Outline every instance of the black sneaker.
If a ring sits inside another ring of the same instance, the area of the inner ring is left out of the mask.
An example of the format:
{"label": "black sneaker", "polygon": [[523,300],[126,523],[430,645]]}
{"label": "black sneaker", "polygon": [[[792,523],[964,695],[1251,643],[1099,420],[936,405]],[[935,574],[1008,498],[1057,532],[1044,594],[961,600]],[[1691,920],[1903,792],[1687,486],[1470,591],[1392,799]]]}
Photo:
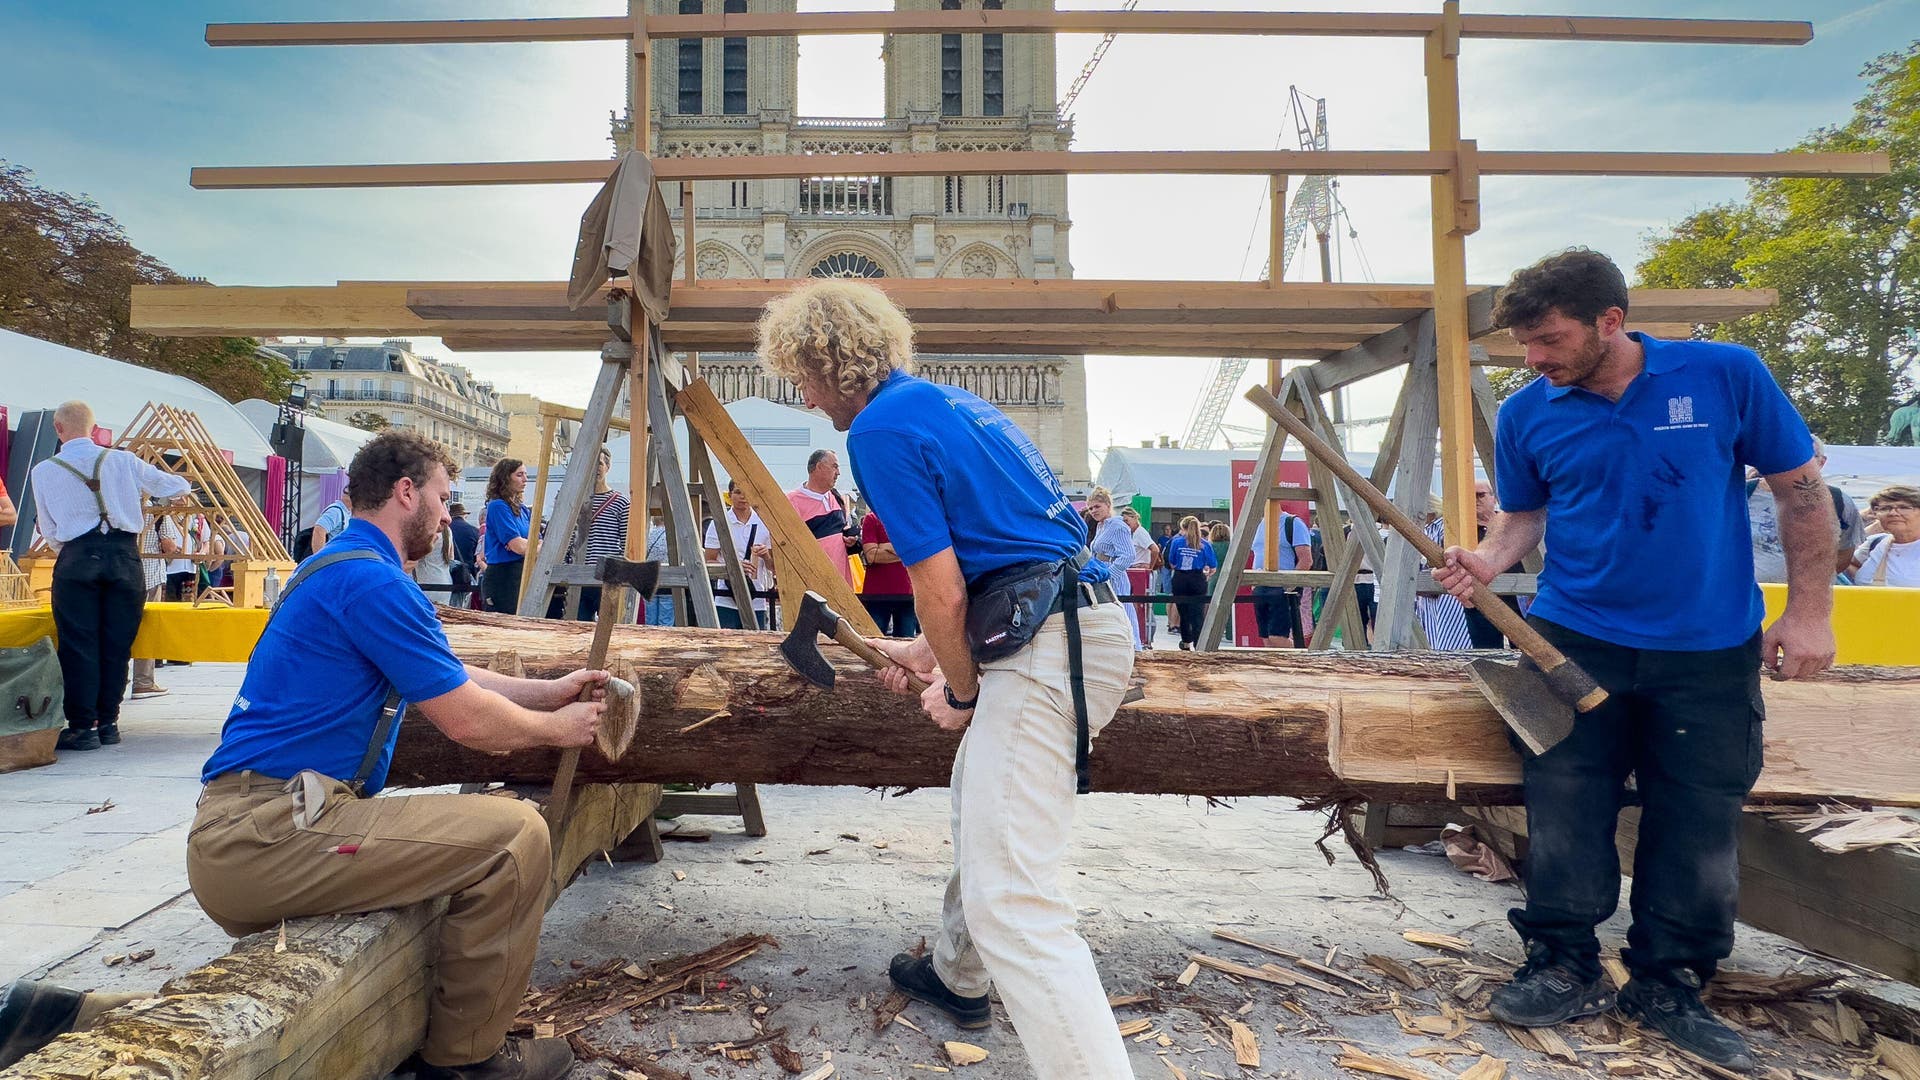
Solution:
{"label": "black sneaker", "polygon": [[1614,996],[1601,979],[1586,980],[1566,964],[1557,961],[1548,949],[1536,942],[1531,948],[1529,960],[1516,974],[1513,980],[1493,993],[1488,1009],[1497,1020],[1523,1027],[1547,1027],[1575,1018],[1599,1014],[1614,1005]]}
{"label": "black sneaker", "polygon": [[1653,1028],[1682,1050],[1725,1069],[1747,1071],[1755,1068],[1755,1060],[1744,1038],[1707,1009],[1699,998],[1699,980],[1692,971],[1673,972],[1668,979],[1636,977],[1619,994],[1620,1011],[1629,1018]]}
{"label": "black sneaker", "polygon": [[966,997],[956,994],[945,985],[934,970],[930,956],[915,957],[910,953],[902,953],[893,958],[889,971],[891,981],[898,989],[914,999],[933,1006],[946,1013],[953,1022],[962,1029],[983,1029],[992,1025],[988,996]]}
{"label": "black sneaker", "polygon": [[99,725],[96,731],[100,745],[118,745],[121,741],[121,736],[118,730],[117,723]]}
{"label": "black sneaker", "polygon": [[416,1065],[415,1080],[559,1080],[572,1070],[575,1058],[565,1038],[518,1039],[510,1037],[500,1051],[484,1061],[462,1066],[435,1066],[421,1062]]}
{"label": "black sneaker", "polygon": [[99,733],[94,728],[78,729],[69,727],[60,732],[56,745],[58,751],[88,751],[100,749],[102,743]]}

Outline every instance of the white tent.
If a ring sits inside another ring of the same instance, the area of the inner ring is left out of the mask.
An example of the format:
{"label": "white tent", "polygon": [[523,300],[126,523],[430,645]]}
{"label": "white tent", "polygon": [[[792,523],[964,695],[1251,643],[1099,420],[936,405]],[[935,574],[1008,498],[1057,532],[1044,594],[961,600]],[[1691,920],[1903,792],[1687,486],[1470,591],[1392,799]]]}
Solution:
{"label": "white tent", "polygon": [[[303,472],[319,475],[329,475],[348,466],[355,453],[373,437],[373,433],[347,424],[308,414],[303,421],[306,432],[303,442]],[[279,415],[279,406],[260,399],[246,399],[235,406],[263,437],[268,436]]]}
{"label": "white tent", "polygon": [[83,399],[93,407],[98,425],[119,436],[125,433],[141,408],[149,402],[160,402],[194,412],[221,449],[231,452],[236,468],[259,473],[265,469],[266,458],[272,454],[264,436],[229,402],[189,379],[100,356],[0,329],[0,405],[7,406],[11,422],[17,426],[21,413],[53,409],[66,400]]}
{"label": "white tent", "polygon": [[1920,447],[1866,446],[1831,445],[1827,447],[1828,460],[1824,472],[1825,479],[1850,496],[1863,508],[1874,493],[1892,484],[1920,485]]}

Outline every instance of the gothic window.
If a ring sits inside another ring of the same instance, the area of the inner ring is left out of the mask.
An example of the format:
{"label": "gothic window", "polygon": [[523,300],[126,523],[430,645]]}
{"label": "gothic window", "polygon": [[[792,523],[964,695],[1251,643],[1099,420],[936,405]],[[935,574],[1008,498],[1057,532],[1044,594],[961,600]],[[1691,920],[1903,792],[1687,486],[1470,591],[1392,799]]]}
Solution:
{"label": "gothic window", "polygon": [[[723,39],[723,114],[742,115],[747,112],[747,39],[743,37]],[[727,13],[745,13],[747,9],[746,0],[724,0],[723,10]]]}
{"label": "gothic window", "polygon": [[708,248],[698,252],[696,272],[701,279],[727,278],[730,265],[730,259],[725,251],[715,248]]}
{"label": "gothic window", "polygon": [[950,175],[945,177],[945,205],[947,213],[963,213],[965,209],[964,201],[965,189],[965,177]]}
{"label": "gothic window", "polygon": [[996,276],[997,261],[991,253],[984,251],[974,251],[966,254],[963,258],[961,269],[962,276],[970,278],[988,278]]}
{"label": "gothic window", "polygon": [[878,278],[886,276],[884,270],[867,256],[854,252],[838,252],[824,258],[811,269],[808,276],[816,278]]}
{"label": "gothic window", "polygon": [[[703,56],[704,40],[699,38],[682,38],[678,44],[678,110],[679,114],[694,115],[703,113]],[[703,15],[703,0],[679,0],[679,13],[683,15]]]}
{"label": "gothic window", "polygon": [[[984,34],[982,38],[982,116],[1004,116],[1004,57],[1003,34]],[[1002,5],[1001,0],[983,0],[983,8],[987,10],[999,10]]]}
{"label": "gothic window", "polygon": [[[940,59],[941,97],[941,116],[957,116],[962,114],[963,108],[961,59],[962,53],[962,37],[957,34],[945,34],[941,36]],[[960,10],[960,0],[941,0],[941,10]]]}
{"label": "gothic window", "polygon": [[1004,213],[1006,209],[1006,176],[985,176],[983,180],[986,191],[986,212],[992,214]]}

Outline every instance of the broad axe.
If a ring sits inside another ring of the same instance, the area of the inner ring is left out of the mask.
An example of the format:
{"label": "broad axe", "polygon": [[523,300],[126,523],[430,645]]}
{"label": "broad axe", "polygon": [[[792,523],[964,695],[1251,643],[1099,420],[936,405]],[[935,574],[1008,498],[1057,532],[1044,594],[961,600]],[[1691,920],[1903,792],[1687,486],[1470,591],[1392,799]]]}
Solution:
{"label": "broad axe", "polygon": [[[1474,605],[1537,666],[1537,670],[1489,659],[1474,659],[1468,665],[1468,676],[1533,754],[1543,754],[1572,732],[1576,712],[1589,712],[1605,702],[1609,695],[1591,676],[1564,655],[1476,578],[1471,593]],[[1367,503],[1380,520],[1399,532],[1432,567],[1444,566],[1444,551],[1382,493],[1265,388],[1256,386],[1245,395]]]}
{"label": "broad axe", "polygon": [[[836,677],[835,669],[819,651],[818,638],[824,634],[855,653],[878,671],[899,664],[874,648],[829,605],[818,592],[808,591],[803,598],[792,628],[778,647],[782,657],[794,671],[811,683],[825,689],[833,689]],[[1121,703],[1125,704],[1143,699],[1145,692],[1137,685],[1130,685]],[[917,695],[929,686],[909,671],[906,675],[908,685]]]}
{"label": "broad axe", "polygon": [[[605,668],[613,628],[623,615],[625,604],[624,590],[632,590],[643,604],[652,597],[659,583],[660,565],[657,561],[637,562],[611,556],[602,558],[595,572],[603,590],[586,667],[589,671]],[[616,678],[608,683],[609,710],[596,737],[596,749],[610,761],[619,759],[630,745],[638,722],[640,699],[630,682]],[[565,819],[581,749],[573,746],[563,750],[545,811],[550,830],[557,831]],[[618,708],[623,691],[632,708]],[[592,689],[584,690],[581,700],[591,700]]]}
{"label": "broad axe", "polygon": [[[877,670],[900,665],[873,647],[817,592],[809,591],[804,594],[791,629],[778,648],[783,658],[805,680],[825,689],[833,689],[836,678],[835,669],[819,651],[818,638],[824,634],[855,653]],[[924,691],[929,685],[908,671],[906,675],[908,684],[916,694]]]}

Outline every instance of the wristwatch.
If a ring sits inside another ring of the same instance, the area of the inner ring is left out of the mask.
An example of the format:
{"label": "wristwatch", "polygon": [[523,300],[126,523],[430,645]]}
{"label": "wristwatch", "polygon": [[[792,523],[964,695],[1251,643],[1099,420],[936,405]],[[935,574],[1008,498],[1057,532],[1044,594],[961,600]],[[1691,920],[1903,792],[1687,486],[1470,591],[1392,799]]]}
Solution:
{"label": "wristwatch", "polygon": [[942,687],[946,702],[949,706],[957,711],[967,711],[975,708],[978,701],[977,691],[974,698],[963,701],[956,697],[950,685],[946,685]]}

